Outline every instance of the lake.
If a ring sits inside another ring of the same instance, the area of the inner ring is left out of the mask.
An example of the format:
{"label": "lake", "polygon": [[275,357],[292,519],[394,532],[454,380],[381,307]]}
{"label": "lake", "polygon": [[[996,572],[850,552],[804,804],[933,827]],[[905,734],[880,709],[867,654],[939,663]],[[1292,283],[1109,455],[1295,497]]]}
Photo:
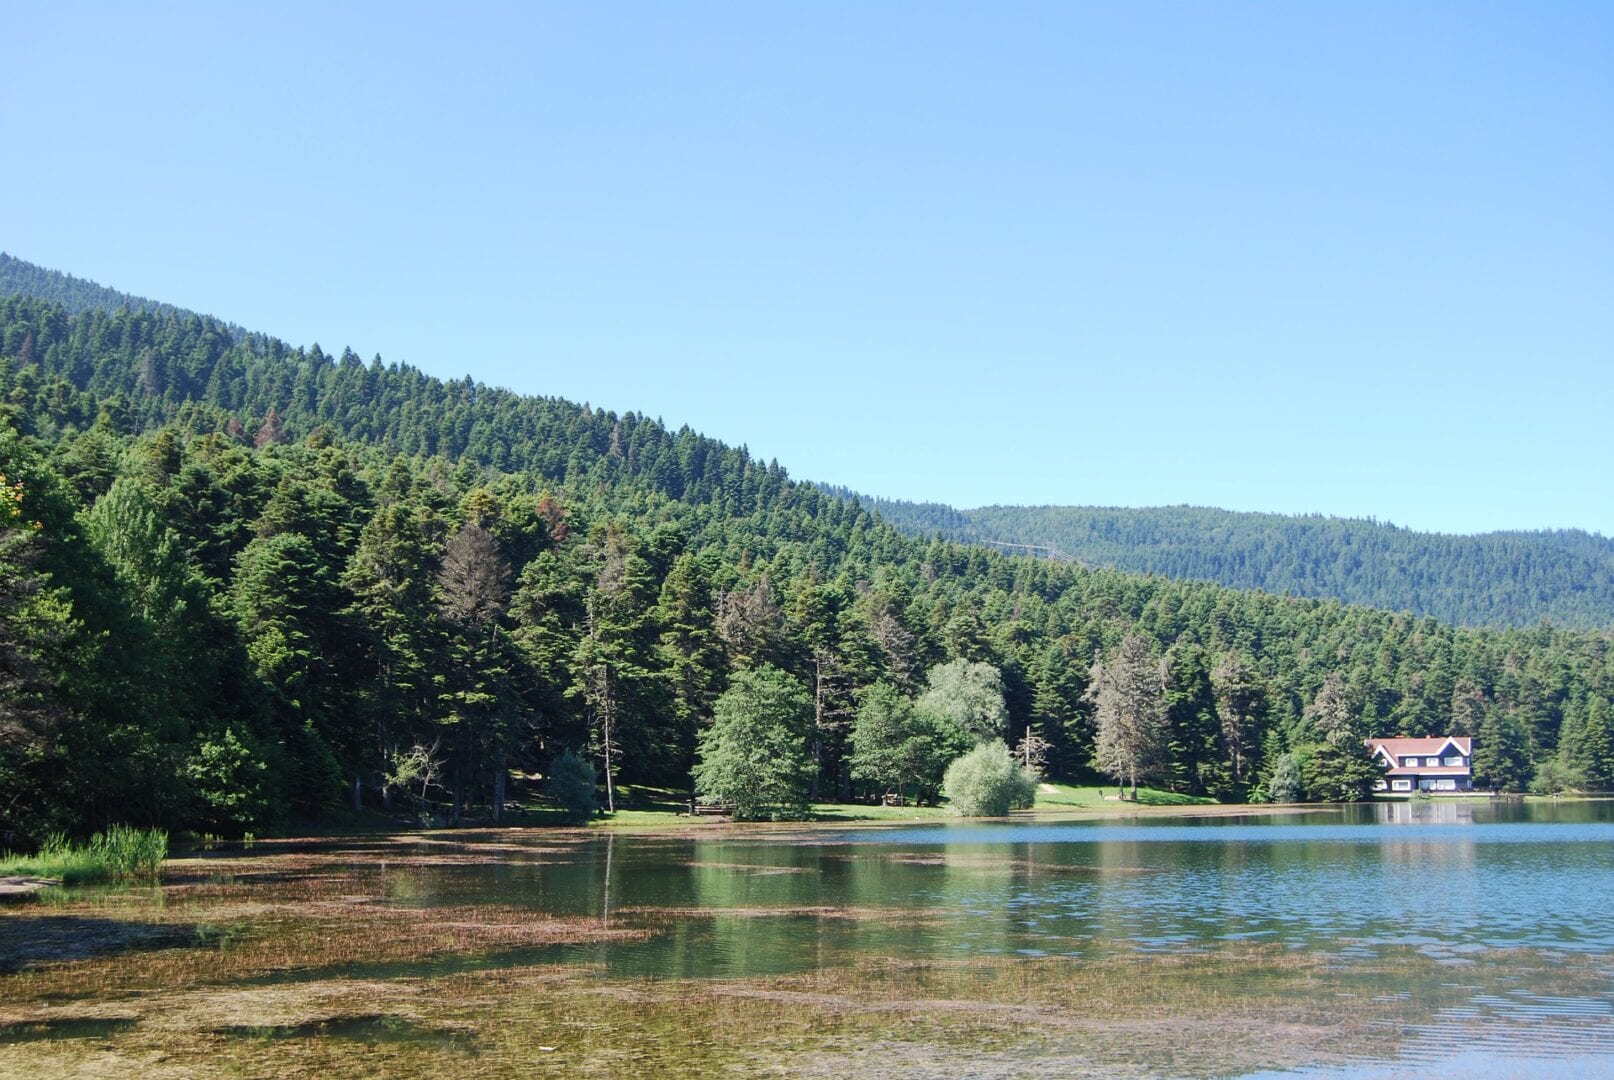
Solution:
{"label": "lake", "polygon": [[1298,812],[842,827],[697,825],[669,832],[498,830],[276,843],[176,860],[162,890],[72,895],[0,916],[0,1059],[21,1070],[151,1061],[237,1073],[377,1069],[399,1076],[436,1071],[832,1075],[878,1070],[892,1076],[1398,1075],[1413,1071],[1614,1076],[1614,801],[1416,802]]}

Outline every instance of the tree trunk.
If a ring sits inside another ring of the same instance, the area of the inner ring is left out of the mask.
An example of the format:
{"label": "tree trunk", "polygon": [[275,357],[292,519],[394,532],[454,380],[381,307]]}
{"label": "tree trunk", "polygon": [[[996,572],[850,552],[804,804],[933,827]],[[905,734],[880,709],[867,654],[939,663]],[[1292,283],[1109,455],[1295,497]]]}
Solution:
{"label": "tree trunk", "polygon": [[502,823],[505,804],[507,772],[505,753],[501,750],[496,759],[493,783],[493,821],[496,825]]}
{"label": "tree trunk", "polygon": [[612,772],[612,761],[611,744],[612,728],[608,723],[605,727],[604,749],[605,777],[607,796],[607,808],[608,812],[614,813],[614,782]]}
{"label": "tree trunk", "polygon": [[824,695],[821,659],[815,654],[813,661],[814,667],[814,735],[812,741],[812,755],[815,768],[809,785],[809,800],[816,803],[819,799],[819,787],[822,768],[822,733],[824,729]]}

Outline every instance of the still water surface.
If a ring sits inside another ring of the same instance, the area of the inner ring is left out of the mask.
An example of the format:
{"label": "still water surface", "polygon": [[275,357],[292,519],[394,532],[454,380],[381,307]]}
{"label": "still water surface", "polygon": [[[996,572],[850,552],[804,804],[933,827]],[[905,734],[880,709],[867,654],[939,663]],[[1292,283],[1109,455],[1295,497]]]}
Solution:
{"label": "still water surface", "polygon": [[[556,947],[543,957],[586,963],[612,975],[676,979],[745,978],[850,966],[872,957],[924,961],[1013,956],[1101,959],[1121,949],[1144,955],[1224,951],[1244,943],[1324,955],[1341,967],[1369,970],[1362,994],[1439,1001],[1395,1033],[1382,1059],[1364,1058],[1360,1066],[1328,1065],[1326,1075],[1380,1076],[1430,1068],[1493,1075],[1614,1075],[1614,801],[1556,804],[1423,802],[1253,816],[1053,822],[1027,821],[888,827],[721,831],[713,835],[600,835],[575,848],[544,848],[543,833],[531,833],[532,856],[382,872],[381,890],[392,903],[411,907],[496,903],[659,927],[649,939]],[[1553,956],[1591,965],[1596,977],[1567,990],[1554,978]],[[1463,980],[1476,961],[1488,961],[1486,977]],[[859,912],[856,918],[822,918],[825,908]],[[1521,956],[1517,973],[1494,960]]]}
{"label": "still water surface", "polygon": [[[1553,804],[1397,804],[1289,814],[1141,820],[1126,825],[1090,822],[959,824],[726,835],[711,839],[610,834],[547,861],[407,870],[387,879],[392,902],[423,906],[494,901],[629,920],[648,909],[708,909],[718,916],[701,924],[702,948],[669,937],[586,948],[588,958],[640,976],[729,977],[785,973],[832,962],[825,950],[904,956],[1017,953],[1082,956],[1091,946],[1124,943],[1141,950],[1181,950],[1249,939],[1352,956],[1405,945],[1439,958],[1518,947],[1614,954],[1614,801]],[[755,919],[755,909],[827,906],[925,913],[927,919],[833,925]],[[748,916],[722,919],[724,909]]]}

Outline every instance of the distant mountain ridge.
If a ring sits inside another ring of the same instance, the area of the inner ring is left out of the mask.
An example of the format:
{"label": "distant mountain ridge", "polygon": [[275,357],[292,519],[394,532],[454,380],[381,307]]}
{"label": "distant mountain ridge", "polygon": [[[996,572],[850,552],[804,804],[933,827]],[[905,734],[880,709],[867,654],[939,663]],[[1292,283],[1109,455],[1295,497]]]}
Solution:
{"label": "distant mountain ridge", "polygon": [[865,498],[885,520],[911,535],[1048,550],[1084,564],[1399,610],[1471,626],[1527,626],[1546,619],[1568,628],[1614,627],[1614,540],[1580,530],[1506,531],[1467,536],[1418,532],[1373,520],[1240,512],[1193,506],[1139,508],[994,506],[962,511],[946,505]]}

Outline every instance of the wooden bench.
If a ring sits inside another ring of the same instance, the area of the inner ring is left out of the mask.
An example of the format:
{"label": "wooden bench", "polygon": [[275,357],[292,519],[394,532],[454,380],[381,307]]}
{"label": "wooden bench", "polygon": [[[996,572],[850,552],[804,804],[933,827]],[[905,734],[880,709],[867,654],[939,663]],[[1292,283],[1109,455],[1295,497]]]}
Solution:
{"label": "wooden bench", "polygon": [[695,816],[709,815],[726,816],[733,814],[734,807],[730,804],[708,803],[693,802],[689,804],[690,815]]}

